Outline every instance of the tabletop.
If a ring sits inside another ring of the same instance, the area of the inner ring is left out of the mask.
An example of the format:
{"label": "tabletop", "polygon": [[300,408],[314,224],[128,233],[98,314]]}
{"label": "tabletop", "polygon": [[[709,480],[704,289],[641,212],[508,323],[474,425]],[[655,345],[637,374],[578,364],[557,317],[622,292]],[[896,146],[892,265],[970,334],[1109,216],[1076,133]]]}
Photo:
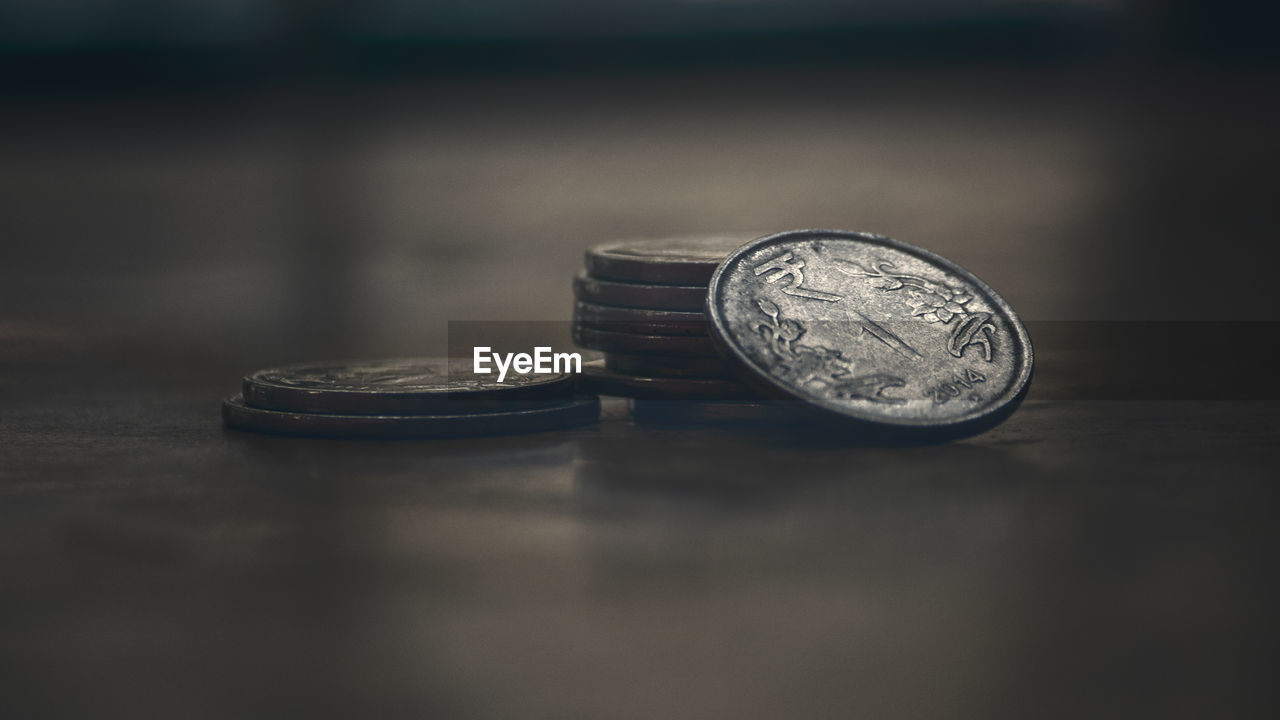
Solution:
{"label": "tabletop", "polygon": [[[35,99],[3,120],[4,261],[0,271],[0,705],[6,716],[208,717],[302,716],[629,718],[1264,717],[1274,709],[1277,421],[1271,249],[1278,107],[1268,79],[1108,72],[903,69],[875,71],[498,75],[319,88],[285,87]],[[1026,320],[1037,354],[1036,376],[1023,406],[998,428],[939,446],[881,447],[768,427],[639,426],[610,398],[597,425],[529,435],[406,442],[268,437],[223,428],[218,405],[247,371],[291,361],[440,353],[454,321],[565,323],[572,312],[570,283],[586,246],[615,237],[838,226],[889,234],[954,259],[995,287]]]}

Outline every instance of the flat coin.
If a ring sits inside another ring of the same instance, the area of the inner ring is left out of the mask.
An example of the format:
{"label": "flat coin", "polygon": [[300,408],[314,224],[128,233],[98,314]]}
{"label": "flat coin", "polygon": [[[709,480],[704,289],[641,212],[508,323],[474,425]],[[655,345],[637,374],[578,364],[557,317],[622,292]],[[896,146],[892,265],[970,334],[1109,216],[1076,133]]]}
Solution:
{"label": "flat coin", "polygon": [[575,323],[572,329],[572,335],[575,343],[583,347],[609,352],[641,354],[684,355],[694,357],[717,357],[718,353],[709,338],[692,336],[664,336],[605,331],[584,327]]}
{"label": "flat coin", "polygon": [[620,240],[594,246],[586,252],[585,262],[588,273],[598,278],[641,283],[705,286],[721,261],[733,250],[757,236],[746,234],[724,234],[718,235]]}
{"label": "flat coin", "polygon": [[628,403],[632,419],[641,424],[685,424],[748,423],[793,424],[805,422],[809,419],[785,404],[769,401],[718,401],[712,402],[642,399],[631,399]]}
{"label": "flat coin", "polygon": [[691,357],[656,355],[638,355],[610,352],[605,355],[605,364],[608,369],[624,374],[657,377],[691,377],[729,379],[731,375],[730,368],[719,358]]}
{"label": "flat coin", "polygon": [[584,364],[583,371],[577,378],[577,387],[583,393],[660,400],[728,400],[759,399],[758,393],[736,382],[715,378],[675,378],[647,377],[622,374],[607,369],[604,361],[598,360]]}
{"label": "flat coin", "polygon": [[574,293],[577,300],[598,304],[651,309],[701,312],[705,305],[707,285],[669,285],[645,284],[603,280],[580,273],[574,280]]}
{"label": "flat coin", "polygon": [[408,358],[294,365],[257,371],[245,377],[242,384],[242,394],[247,405],[283,411],[378,415],[411,415],[438,412],[461,412],[473,407],[492,410],[492,403],[521,402],[567,397],[572,391],[573,376],[568,373],[539,374],[508,371],[500,384],[497,371],[487,374],[474,374],[470,358]]}
{"label": "flat coin", "polygon": [[584,326],[609,331],[659,335],[699,336],[704,337],[708,335],[708,325],[704,312],[658,310],[601,305],[579,302],[575,304],[574,321]]}
{"label": "flat coin", "polygon": [[599,398],[591,397],[530,403],[526,409],[508,411],[421,415],[365,415],[286,412],[253,407],[246,404],[241,396],[235,395],[223,402],[222,412],[225,425],[236,429],[275,434],[326,437],[452,437],[484,435],[527,433],[562,429],[596,422],[599,415]]}
{"label": "flat coin", "polygon": [[795,400],[830,418],[847,420],[884,437],[930,440],[972,434],[991,427],[1012,413],[1028,389],[1033,363],[1032,347],[1023,325],[1007,303],[977,277],[952,262],[927,251],[878,235],[836,230],[796,230],[758,239],[732,252],[709,283],[708,315],[714,340],[745,382],[771,396]]}

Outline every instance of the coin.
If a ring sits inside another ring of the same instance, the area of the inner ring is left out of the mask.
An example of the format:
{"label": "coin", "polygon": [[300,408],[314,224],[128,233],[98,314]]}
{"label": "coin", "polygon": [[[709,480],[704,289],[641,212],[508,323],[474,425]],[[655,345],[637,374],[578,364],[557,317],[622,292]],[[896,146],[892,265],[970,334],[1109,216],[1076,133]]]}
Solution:
{"label": "coin", "polygon": [[733,250],[756,236],[744,234],[719,235],[621,240],[600,244],[588,250],[585,257],[586,268],[591,275],[598,278],[640,283],[705,286],[721,261]]}
{"label": "coin", "polygon": [[704,312],[675,311],[620,307],[578,302],[575,306],[574,321],[586,327],[611,331],[659,335],[708,336],[708,326]]}
{"label": "coin", "polygon": [[728,366],[719,358],[668,356],[655,354],[647,355],[638,355],[610,352],[605,355],[606,367],[618,373],[654,377],[675,377],[728,378],[731,374]]}
{"label": "coin", "polygon": [[706,285],[665,285],[633,283],[599,279],[580,273],[574,280],[574,293],[578,300],[598,304],[651,309],[689,311],[701,312],[704,308],[707,290]]}
{"label": "coin", "polygon": [[1009,305],[977,277],[952,262],[927,251],[882,236],[838,230],[796,230],[758,239],[730,254],[710,281],[708,312],[713,339],[745,382],[772,396],[796,400],[829,418],[847,420],[884,436],[938,439],[975,433],[993,426],[1014,411],[1028,388],[1033,366],[1032,347],[1023,325]]}
{"label": "coin", "polygon": [[736,382],[718,378],[676,378],[648,377],[623,374],[607,369],[605,362],[598,360],[584,364],[583,371],[577,378],[577,387],[582,392],[602,395],[660,400],[731,400],[760,398],[758,393]]}
{"label": "coin", "polygon": [[632,419],[641,424],[710,424],[759,423],[792,425],[807,422],[807,418],[788,405],[775,402],[749,401],[717,401],[713,402],[640,399],[628,400]]}
{"label": "coin", "polygon": [[666,336],[604,331],[586,327],[576,324],[571,328],[574,342],[583,347],[609,352],[640,354],[684,355],[696,357],[716,357],[718,353],[709,338],[692,336]]}
{"label": "coin", "polygon": [[224,400],[222,411],[225,424],[236,429],[275,434],[332,437],[450,437],[481,435],[526,433],[562,429],[596,422],[599,415],[599,398],[591,397],[541,402],[519,410],[419,415],[372,415],[288,412],[254,407],[246,404],[240,394]]}
{"label": "coin", "polygon": [[567,373],[542,374],[508,371],[499,383],[497,371],[487,374],[474,374],[471,359],[453,358],[407,358],[293,365],[257,371],[245,377],[242,384],[242,394],[247,405],[283,411],[380,415],[404,415],[427,414],[438,411],[461,412],[473,407],[492,410],[492,403],[521,402],[567,397],[572,391],[573,376]]}

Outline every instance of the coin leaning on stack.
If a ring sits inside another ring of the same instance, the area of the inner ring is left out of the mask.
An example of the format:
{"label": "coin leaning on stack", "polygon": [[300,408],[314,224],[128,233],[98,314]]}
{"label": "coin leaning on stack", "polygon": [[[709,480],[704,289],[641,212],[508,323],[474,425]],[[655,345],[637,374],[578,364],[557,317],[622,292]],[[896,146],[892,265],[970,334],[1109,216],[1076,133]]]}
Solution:
{"label": "coin leaning on stack", "polygon": [[243,379],[242,392],[223,401],[224,424],[237,429],[277,434],[338,437],[446,437],[522,433],[561,429],[595,422],[600,414],[597,397],[574,395],[573,375],[508,372],[502,384],[491,375],[475,375],[469,362],[460,359],[422,358],[286,366],[254,372]]}
{"label": "coin leaning on stack", "polygon": [[280,434],[372,437],[481,435],[557,429],[594,422],[599,416],[598,394],[626,397],[634,421],[669,423],[751,423],[769,428],[801,422],[858,442],[932,442],[975,434],[995,426],[1014,412],[1029,389],[1033,366],[1033,351],[1023,323],[1004,300],[973,274],[939,255],[883,236],[842,230],[795,230],[757,238],[725,236],[613,242],[590,249],[586,256],[586,271],[575,278],[574,339],[579,345],[604,352],[604,359],[583,364],[582,373],[507,373],[504,383],[491,374],[476,374],[467,360],[400,360],[293,366],[256,372],[243,379],[243,393],[223,402],[223,420],[230,427]]}
{"label": "coin leaning on stack", "polygon": [[752,404],[761,398],[757,392],[733,379],[710,338],[706,313],[707,283],[727,254],[752,239],[749,235],[716,235],[615,241],[594,246],[585,253],[585,271],[574,278],[574,299],[573,339],[579,346],[604,352],[605,358],[585,364],[577,384],[583,392],[631,398],[633,417],[640,419],[649,416],[636,410],[637,401],[642,408],[653,402],[689,403],[701,408],[710,403]]}
{"label": "coin leaning on stack", "polygon": [[970,272],[941,256],[884,236],[840,230],[796,230],[758,238],[734,250],[717,268],[709,283],[707,304],[710,338],[739,378],[769,397],[786,400],[848,436],[876,442],[934,442],[978,433],[997,425],[1015,411],[1030,387],[1034,355],[1025,327],[1006,301]]}
{"label": "coin leaning on stack", "polygon": [[[581,384],[591,392],[628,396],[633,419],[701,421],[806,417],[858,438],[873,441],[936,441],[973,434],[997,425],[1017,408],[1029,387],[1033,363],[1031,343],[1019,318],[1002,298],[971,273],[943,257],[884,236],[840,230],[794,230],[735,244],[738,238],[622,242],[598,246],[587,252],[587,273],[576,278],[575,341],[606,353],[605,366],[583,376]],[[734,393],[693,395],[670,377],[731,384]],[[659,404],[655,400],[705,398],[723,406]],[[709,353],[701,343],[697,300],[701,298]],[[655,376],[644,383],[618,379],[625,371]]]}

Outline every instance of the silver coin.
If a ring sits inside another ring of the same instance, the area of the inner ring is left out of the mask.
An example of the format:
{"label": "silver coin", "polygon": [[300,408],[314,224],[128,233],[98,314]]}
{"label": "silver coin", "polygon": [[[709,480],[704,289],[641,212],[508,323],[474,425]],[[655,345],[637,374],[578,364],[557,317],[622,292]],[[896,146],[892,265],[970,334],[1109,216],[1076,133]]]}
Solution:
{"label": "silver coin", "polygon": [[748,234],[724,234],[718,235],[620,240],[597,245],[586,252],[585,262],[588,272],[594,277],[628,282],[681,285],[705,285],[721,261],[733,250],[756,236]]}
{"label": "silver coin", "polygon": [[666,336],[604,331],[586,327],[575,323],[572,328],[572,336],[575,343],[583,347],[608,352],[615,352],[637,354],[684,355],[694,357],[717,357],[718,353],[709,338],[693,336]]}
{"label": "silver coin", "polygon": [[604,361],[598,360],[584,364],[583,371],[577,378],[577,387],[583,393],[658,400],[732,400],[759,399],[758,393],[734,381],[718,378],[647,377],[620,373],[608,369]]}
{"label": "silver coin", "polygon": [[799,230],[761,238],[733,252],[711,279],[707,310],[714,340],[745,381],[768,395],[796,400],[826,415],[859,423],[864,429],[898,437],[941,438],[976,433],[1001,421],[1016,408],[1029,386],[1034,358],[1025,328],[1008,304],[978,278],[949,260],[883,236],[836,230]]}
{"label": "silver coin", "polygon": [[611,352],[605,354],[605,362],[608,369],[624,374],[655,377],[688,377],[726,379],[731,377],[730,367],[720,358],[678,356],[670,356],[654,354],[644,355]]}
{"label": "silver coin", "polygon": [[704,312],[675,311],[620,307],[578,302],[575,306],[574,321],[586,327],[617,332],[625,332],[655,335],[708,336],[708,325]]}
{"label": "silver coin", "polygon": [[605,280],[581,274],[574,278],[575,299],[596,304],[641,308],[700,312],[705,305],[707,285],[664,285],[635,283]]}
{"label": "silver coin", "polygon": [[455,358],[404,358],[293,365],[257,371],[245,377],[241,386],[245,403],[257,407],[284,411],[388,415],[428,414],[436,411],[459,412],[475,407],[482,410],[496,403],[524,402],[567,397],[572,391],[573,376],[567,373],[542,374],[508,371],[502,381],[498,383],[498,373],[474,374],[471,359]]}
{"label": "silver coin", "polygon": [[589,397],[531,403],[525,409],[488,412],[418,415],[368,415],[289,412],[248,406],[240,395],[225,399],[222,409],[224,422],[228,427],[262,433],[324,437],[452,437],[526,433],[563,429],[596,422],[599,416],[599,398]]}

